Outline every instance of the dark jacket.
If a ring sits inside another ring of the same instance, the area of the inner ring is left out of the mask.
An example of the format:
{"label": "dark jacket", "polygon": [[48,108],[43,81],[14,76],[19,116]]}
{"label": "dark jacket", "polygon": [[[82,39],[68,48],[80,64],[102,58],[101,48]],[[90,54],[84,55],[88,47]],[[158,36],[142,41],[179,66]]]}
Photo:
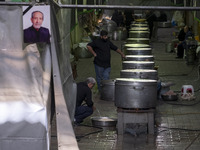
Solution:
{"label": "dark jacket", "polygon": [[185,34],[184,29],[181,29],[181,30],[178,35],[178,40],[180,41],[184,41],[185,40],[186,32]]}
{"label": "dark jacket", "polygon": [[111,66],[110,63],[111,56],[110,49],[115,50],[115,51],[119,48],[113,44],[110,40],[104,41],[104,40],[100,38],[98,39],[97,39],[87,45],[91,46],[97,55],[94,59],[94,64],[95,64],[101,67],[107,68]]}
{"label": "dark jacket", "polygon": [[86,103],[88,107],[92,107],[93,106],[92,95],[91,89],[89,88],[86,82],[80,82],[78,83],[77,84],[77,92],[76,107],[83,105],[82,104],[84,100],[85,102]]}
{"label": "dark jacket", "polygon": [[43,42],[50,43],[50,34],[48,29],[43,27],[39,27],[41,28],[37,31],[33,26],[30,27],[24,30],[24,43],[32,43]]}

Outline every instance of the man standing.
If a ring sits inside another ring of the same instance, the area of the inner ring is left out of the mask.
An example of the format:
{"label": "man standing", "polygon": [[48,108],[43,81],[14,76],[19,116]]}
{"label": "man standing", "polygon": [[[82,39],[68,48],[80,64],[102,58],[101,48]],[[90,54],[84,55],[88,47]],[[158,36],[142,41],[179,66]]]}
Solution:
{"label": "man standing", "polygon": [[48,29],[44,27],[42,27],[43,19],[44,21],[44,16],[42,12],[40,11],[36,11],[32,12],[32,14],[31,18],[32,26],[24,30],[24,42],[27,43],[32,43],[43,42],[50,43],[50,34]]}
{"label": "man standing", "polygon": [[[84,119],[92,114],[95,109],[95,107],[93,105],[92,96],[92,92],[91,90],[94,86],[96,82],[94,78],[90,77],[88,78],[87,78],[85,82],[79,82],[77,85],[77,96],[76,101],[75,118],[75,124],[79,124],[84,121],[82,120]],[[85,102],[86,105],[85,106],[83,102]]]}
{"label": "man standing", "polygon": [[94,58],[94,63],[96,75],[97,85],[98,85],[98,89],[100,92],[100,85],[102,80],[108,80],[110,75],[111,67],[110,61],[111,59],[111,54],[110,49],[114,50],[115,51],[120,54],[122,58],[125,58],[125,56],[122,51],[109,40],[107,34],[108,36],[108,32],[104,30],[103,29],[100,33],[100,38],[90,43],[88,43],[87,47],[89,51],[93,54]]}

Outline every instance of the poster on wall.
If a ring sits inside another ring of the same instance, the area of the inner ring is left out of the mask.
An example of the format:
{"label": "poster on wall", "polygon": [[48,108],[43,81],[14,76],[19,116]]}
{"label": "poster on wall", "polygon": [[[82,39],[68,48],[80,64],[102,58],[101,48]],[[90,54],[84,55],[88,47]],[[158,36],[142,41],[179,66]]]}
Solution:
{"label": "poster on wall", "polygon": [[[33,6],[31,9],[26,12],[23,16],[23,23],[24,39],[24,43],[50,43],[51,28],[50,27],[50,6]],[[25,11],[26,10],[28,6],[23,6],[23,11]]]}

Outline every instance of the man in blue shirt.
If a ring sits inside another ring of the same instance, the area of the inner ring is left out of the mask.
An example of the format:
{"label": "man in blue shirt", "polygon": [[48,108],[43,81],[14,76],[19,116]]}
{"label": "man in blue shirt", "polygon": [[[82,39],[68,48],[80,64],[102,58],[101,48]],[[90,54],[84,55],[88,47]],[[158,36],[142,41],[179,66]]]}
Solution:
{"label": "man in blue shirt", "polygon": [[50,43],[50,34],[48,29],[44,27],[42,27],[43,19],[44,21],[44,16],[42,12],[40,11],[36,11],[32,12],[32,14],[31,18],[32,26],[24,30],[24,42],[27,43],[32,43],[43,42]]}

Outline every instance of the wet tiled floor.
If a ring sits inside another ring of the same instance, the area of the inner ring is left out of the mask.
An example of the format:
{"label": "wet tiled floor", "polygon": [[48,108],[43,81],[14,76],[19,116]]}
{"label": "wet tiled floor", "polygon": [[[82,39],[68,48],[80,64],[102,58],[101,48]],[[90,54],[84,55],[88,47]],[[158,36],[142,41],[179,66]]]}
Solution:
{"label": "wet tiled floor", "polygon": [[[175,59],[176,55],[175,53],[167,53],[165,50],[165,44],[171,41],[173,37],[171,36],[174,29],[162,28],[158,30],[158,40],[151,43],[153,50],[153,54],[155,58],[155,64],[159,66],[158,73],[162,82],[172,82],[176,85],[171,86],[170,89],[178,93],[180,93],[182,85],[193,85],[196,99],[189,101],[185,100],[169,101],[157,100],[157,103],[155,115],[155,123],[154,127],[155,131],[155,135],[151,135],[144,133],[140,133],[136,136],[130,133],[132,132],[127,132],[122,135],[117,135],[117,128],[94,128],[89,117],[83,121],[83,126],[74,127],[75,134],[76,134],[80,150],[156,150],[200,150],[200,106],[199,89],[200,85],[199,78],[199,70],[197,61],[194,65],[187,65],[185,59]],[[91,117],[96,116],[117,117],[117,111],[113,101],[101,100],[98,92],[93,88],[93,99],[97,109]],[[89,59],[80,59],[78,62],[78,77],[76,81],[82,81],[89,76],[95,76],[93,64],[92,62],[93,58]],[[116,53],[112,51],[112,64],[111,79],[119,77],[121,68],[121,57]],[[115,45],[121,46],[122,41],[114,41]],[[87,71],[83,70],[84,69],[87,65]]]}

